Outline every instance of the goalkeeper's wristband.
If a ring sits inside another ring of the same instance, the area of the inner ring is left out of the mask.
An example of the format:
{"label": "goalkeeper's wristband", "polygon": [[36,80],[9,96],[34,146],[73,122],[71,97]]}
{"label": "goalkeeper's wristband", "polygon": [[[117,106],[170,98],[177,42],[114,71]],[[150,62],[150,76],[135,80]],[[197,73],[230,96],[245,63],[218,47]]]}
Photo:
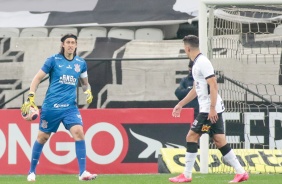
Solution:
{"label": "goalkeeper's wristband", "polygon": [[88,90],[92,91],[91,90],[91,87],[89,83],[85,85],[82,85],[82,88],[84,92]]}
{"label": "goalkeeper's wristband", "polygon": [[28,97],[34,97],[35,96],[35,92],[29,92]]}
{"label": "goalkeeper's wristband", "polygon": [[34,103],[35,93],[33,92],[29,92],[28,97],[28,101],[33,101]]}

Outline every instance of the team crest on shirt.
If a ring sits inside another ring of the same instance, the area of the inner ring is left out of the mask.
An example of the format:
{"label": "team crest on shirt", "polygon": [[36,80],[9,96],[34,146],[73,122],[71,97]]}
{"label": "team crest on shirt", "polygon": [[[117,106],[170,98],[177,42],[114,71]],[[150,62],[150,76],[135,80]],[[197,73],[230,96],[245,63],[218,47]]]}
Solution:
{"label": "team crest on shirt", "polygon": [[80,66],[79,64],[74,64],[75,69],[74,67],[74,69],[77,73],[81,71]]}

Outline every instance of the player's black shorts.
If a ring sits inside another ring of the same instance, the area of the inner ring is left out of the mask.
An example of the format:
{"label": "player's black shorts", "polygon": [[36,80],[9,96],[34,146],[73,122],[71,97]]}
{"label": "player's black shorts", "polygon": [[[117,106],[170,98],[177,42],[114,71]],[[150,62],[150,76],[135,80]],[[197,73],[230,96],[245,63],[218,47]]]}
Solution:
{"label": "player's black shorts", "polygon": [[218,119],[216,123],[212,124],[210,120],[207,120],[208,116],[208,113],[199,113],[195,120],[194,121],[191,126],[191,130],[192,130],[197,133],[201,134],[205,133],[209,133],[210,137],[213,137],[214,134],[224,134],[224,126],[223,122],[222,113],[218,113]]}

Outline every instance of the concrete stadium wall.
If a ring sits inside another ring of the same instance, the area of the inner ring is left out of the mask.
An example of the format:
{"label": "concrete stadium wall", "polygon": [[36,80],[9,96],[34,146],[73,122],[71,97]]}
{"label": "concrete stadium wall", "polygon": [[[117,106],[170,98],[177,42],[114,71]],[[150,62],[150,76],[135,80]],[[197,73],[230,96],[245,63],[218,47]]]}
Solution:
{"label": "concrete stadium wall", "polygon": [[[121,81],[117,83],[118,71],[116,66],[117,62],[113,60],[110,64],[112,71],[104,71],[111,74],[111,82],[107,84],[95,94],[95,98],[98,102],[96,108],[106,108],[107,104],[113,101],[130,102],[145,102],[156,101],[154,102],[168,101],[177,102],[174,91],[178,85],[176,81],[186,75],[182,73],[187,70],[188,60],[158,60],[134,61],[122,60],[120,68]],[[49,56],[59,52],[61,43],[59,38],[32,38],[16,37],[14,38],[1,40],[0,55],[0,100],[8,100],[29,87],[33,77]],[[264,92],[275,96],[276,100],[280,101],[278,94],[282,93],[281,86],[278,85],[278,76],[280,69],[280,59],[278,55],[274,57],[275,63],[270,60],[262,63],[250,62],[248,63],[230,58],[216,58],[212,60],[216,71],[222,71],[225,75],[242,83],[247,84],[269,84],[276,87]],[[126,43],[114,52],[113,56],[119,52],[123,53],[121,58],[154,58],[177,57],[186,56],[183,52],[183,44],[181,40],[142,41],[133,40]],[[92,51],[97,49],[96,38],[78,38],[78,53],[83,53],[81,57],[94,57],[89,53],[96,53]],[[49,82],[47,81],[40,85],[36,97],[37,104],[40,106],[44,98]],[[21,96],[6,105],[5,108],[16,108],[20,107],[23,101],[23,96]],[[85,105],[85,97],[79,88],[79,105]],[[261,92],[255,85],[251,89],[259,93]],[[100,76],[95,76],[101,81],[106,79]],[[105,42],[111,42],[111,38],[106,38]],[[103,94],[107,94],[106,100],[103,100]],[[229,88],[224,84],[219,84],[224,88]],[[9,80],[12,81],[8,84],[4,82]],[[98,48],[105,51],[108,48]],[[9,43],[9,47],[2,45]],[[91,88],[96,88],[94,84]]]}

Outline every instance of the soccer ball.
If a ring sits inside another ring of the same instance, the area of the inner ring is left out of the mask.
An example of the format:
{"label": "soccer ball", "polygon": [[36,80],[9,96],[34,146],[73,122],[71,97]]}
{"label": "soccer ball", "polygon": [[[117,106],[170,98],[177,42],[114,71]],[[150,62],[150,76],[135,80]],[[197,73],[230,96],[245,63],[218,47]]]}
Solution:
{"label": "soccer ball", "polygon": [[26,114],[21,113],[22,116],[24,120],[31,121],[36,120],[39,115],[39,111],[38,109],[33,107],[34,106],[30,106],[29,110],[30,111]]}

